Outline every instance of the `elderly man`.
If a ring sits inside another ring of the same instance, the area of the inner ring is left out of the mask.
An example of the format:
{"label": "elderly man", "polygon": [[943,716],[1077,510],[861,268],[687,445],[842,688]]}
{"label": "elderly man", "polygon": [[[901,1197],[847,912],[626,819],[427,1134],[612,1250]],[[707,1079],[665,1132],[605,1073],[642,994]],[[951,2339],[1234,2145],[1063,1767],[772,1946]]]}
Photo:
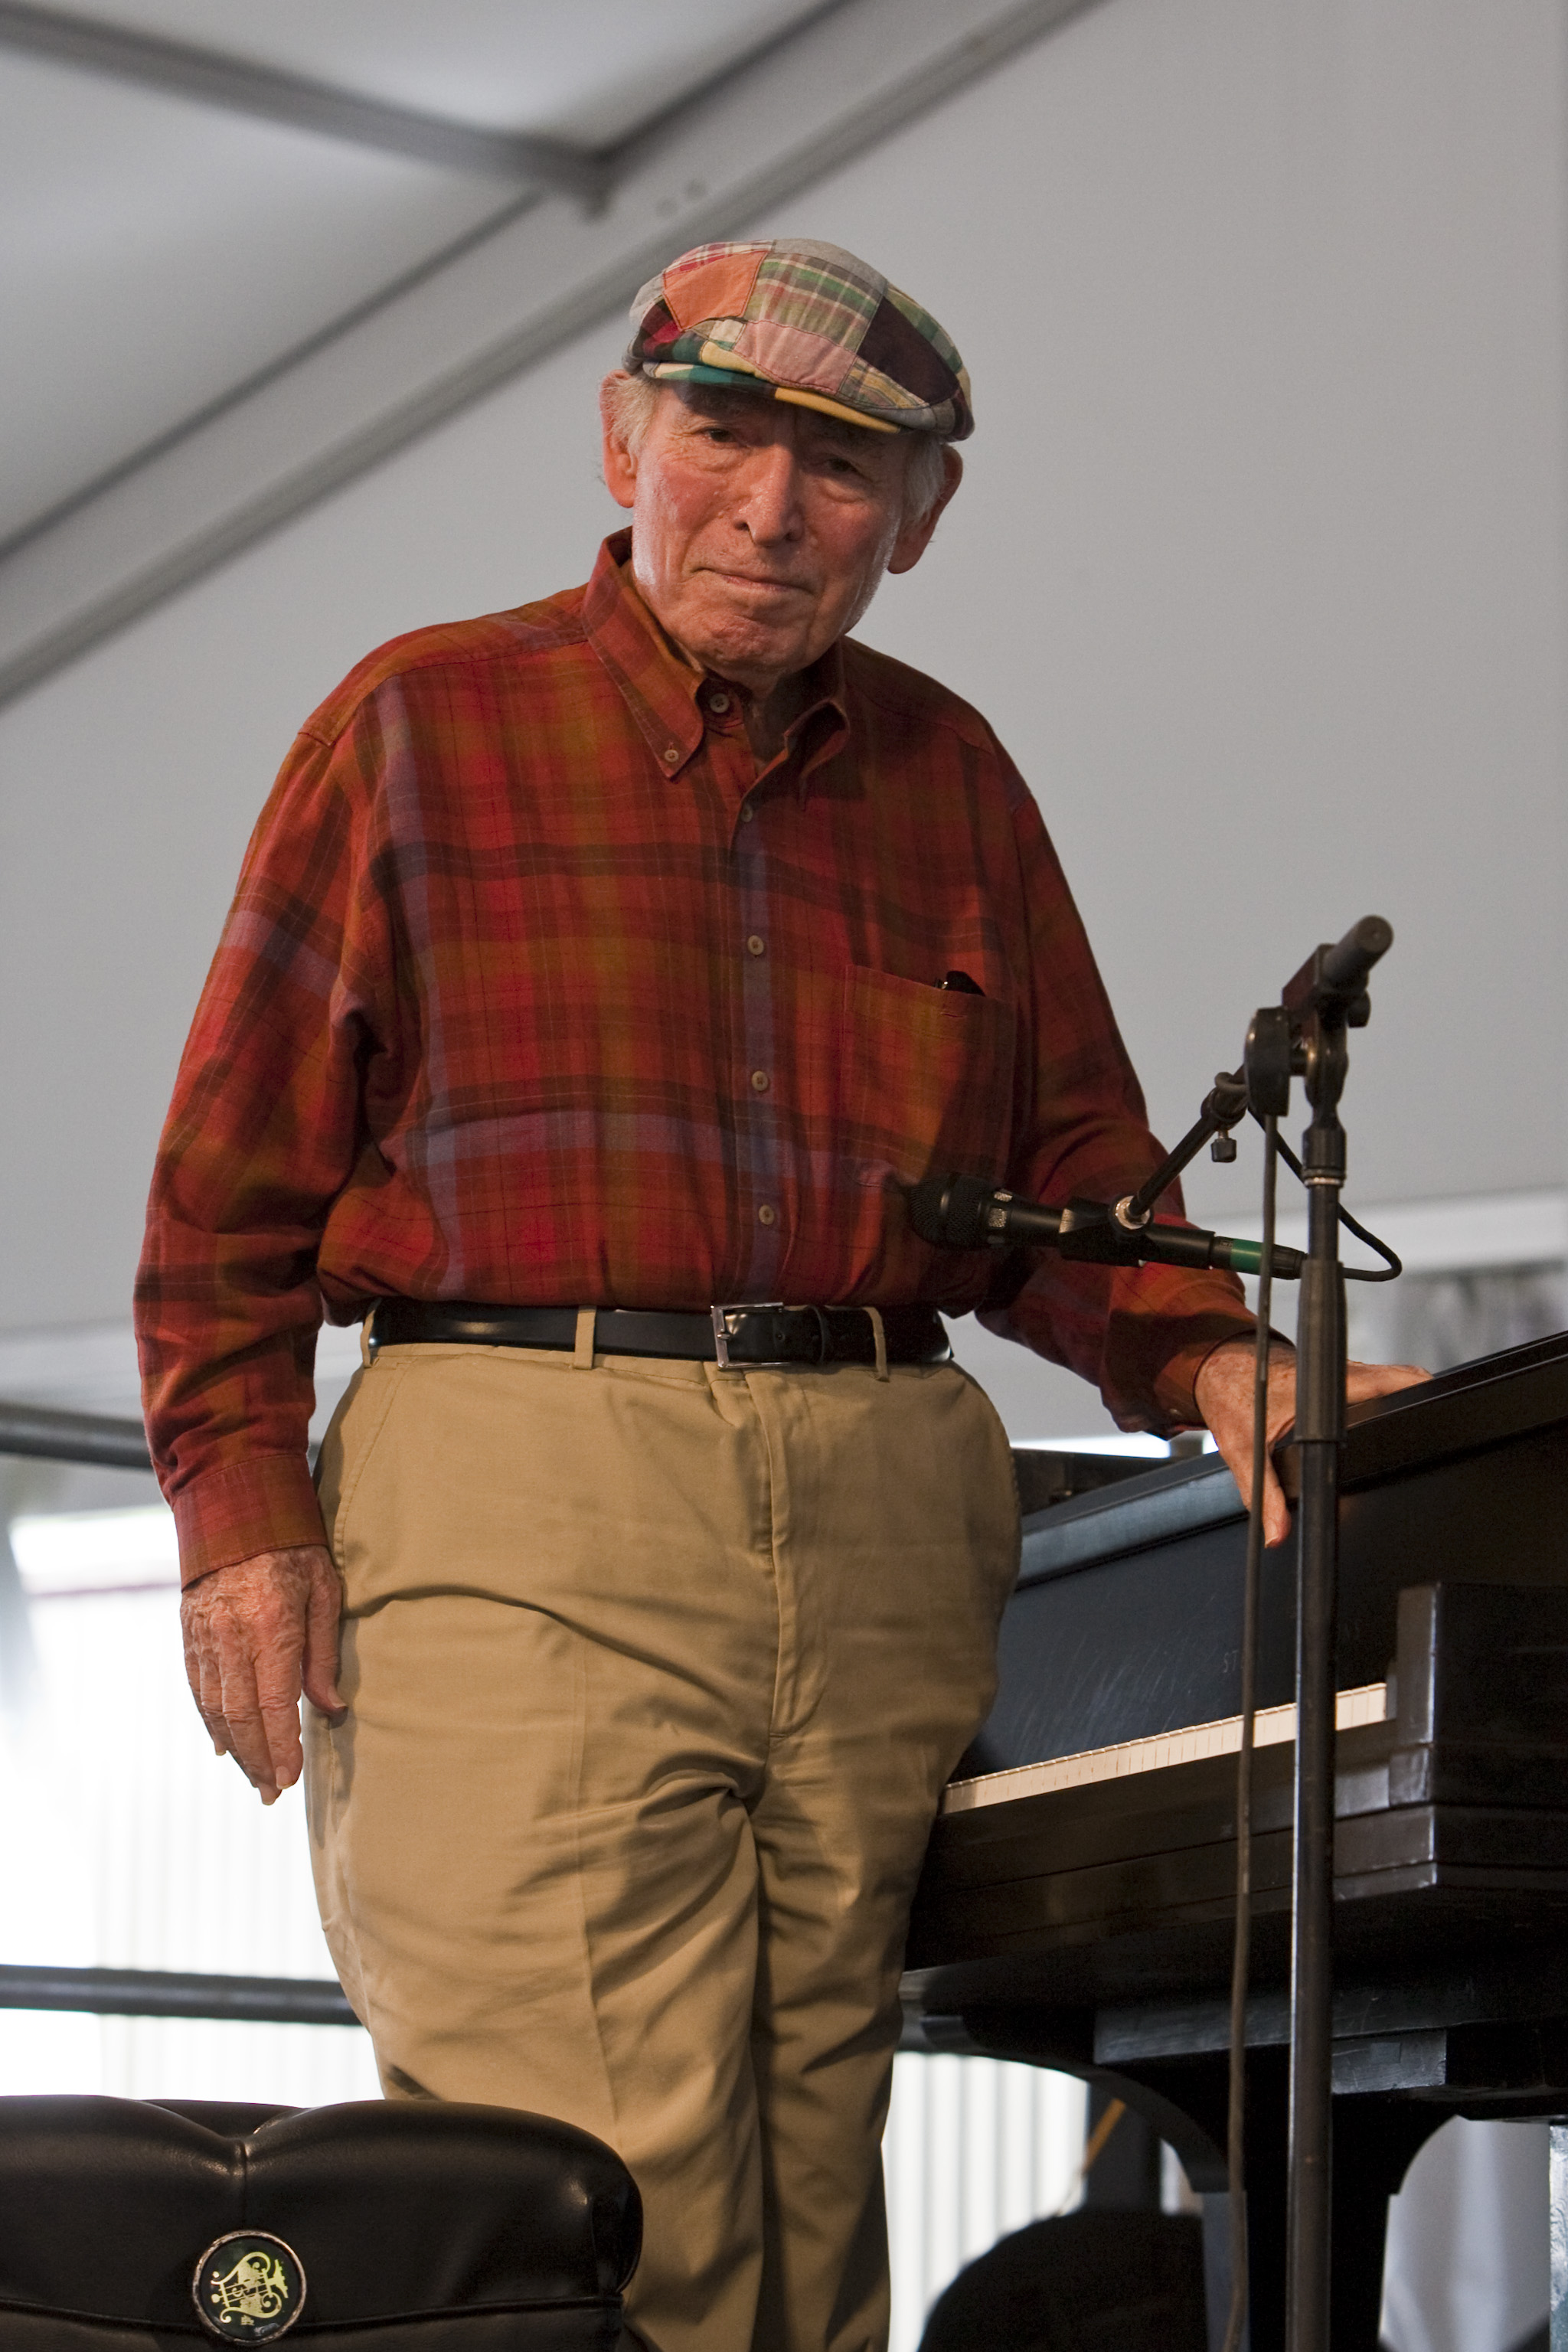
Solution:
{"label": "elderly man", "polygon": [[[310,1825],[327,1938],[392,2095],[497,2101],[573,2118],[622,2150],[645,2195],[647,2236],[629,2321],[658,2352],[868,2352],[885,2339],[887,2284],[879,2162],[907,1909],[939,1791],[991,1697],[994,1629],[1016,1568],[1017,1519],[1005,1438],[984,1394],[952,1363],[938,1314],[968,1311],[1094,1380],[1125,1424],[1167,1430],[1205,1420],[1246,1476],[1251,1327],[1227,1278],[1044,1265],[989,1300],[985,1264],[921,1243],[904,1202],[911,1181],[954,1168],[1047,1197],[1120,1195],[1158,1164],[1135,1082],[1035,803],[981,717],[942,688],[848,637],[882,577],[918,562],[959,482],[970,393],[953,345],[921,308],[837,247],[784,241],[699,248],[643,289],[625,370],[604,385],[605,480],[633,524],[605,543],[588,585],[497,616],[416,633],[371,656],[305,725],[258,825],[183,1066],[154,1181],[139,1302],[150,1429],[181,1534],[188,1664],[204,1720],[269,1801],[298,1775],[303,1682]],[[366,1325],[365,1357],[310,1480],[305,1455],[312,1345],[321,1309]]]}

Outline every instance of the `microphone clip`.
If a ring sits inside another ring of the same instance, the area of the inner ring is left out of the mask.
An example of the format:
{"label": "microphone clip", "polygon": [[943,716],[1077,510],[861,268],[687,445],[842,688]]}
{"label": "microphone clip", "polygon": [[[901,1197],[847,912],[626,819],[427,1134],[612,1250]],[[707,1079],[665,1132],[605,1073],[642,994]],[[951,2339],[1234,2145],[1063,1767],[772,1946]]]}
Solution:
{"label": "microphone clip", "polygon": [[1121,1202],[1113,1206],[1082,1199],[1071,1199],[1060,1213],[1060,1223],[1055,1247],[1061,1258],[1080,1262],[1114,1265],[1138,1265],[1143,1253],[1140,1245],[1151,1219],[1133,1226],[1121,1213],[1128,1205]]}

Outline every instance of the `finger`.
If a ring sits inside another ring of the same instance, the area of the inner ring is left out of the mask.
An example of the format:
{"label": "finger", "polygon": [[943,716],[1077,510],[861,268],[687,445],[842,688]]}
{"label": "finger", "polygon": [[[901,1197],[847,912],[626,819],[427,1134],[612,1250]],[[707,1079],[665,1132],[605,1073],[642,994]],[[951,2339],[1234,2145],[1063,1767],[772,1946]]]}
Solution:
{"label": "finger", "polygon": [[205,1722],[206,1712],[203,1689],[204,1669],[201,1633],[191,1600],[187,1597],[182,1603],[181,1619],[184,1660],[188,1685],[198,1712]]}
{"label": "finger", "polygon": [[312,1706],[333,1720],[341,1720],[345,1711],[338,1684],[338,1674],[342,1589],[335,1570],[321,1563],[314,1573],[307,1611],[302,1684],[305,1696]]}
{"label": "finger", "polygon": [[1418,1366],[1370,1364],[1353,1360],[1347,1365],[1347,1393],[1352,1402],[1393,1393],[1430,1380],[1431,1373]]}
{"label": "finger", "polygon": [[221,1680],[221,1714],[229,1743],[229,1751],[267,1804],[279,1793],[258,1693],[254,1657],[243,1632],[224,1612],[215,1628]]}
{"label": "finger", "polygon": [[184,1620],[187,1675],[198,1711],[216,1753],[220,1757],[233,1752],[223,1717],[221,1675],[206,1609],[194,1610],[188,1605]]}
{"label": "finger", "polygon": [[1290,1519],[1289,1507],[1272,1461],[1268,1459],[1265,1465],[1263,1486],[1263,1528],[1266,1546],[1271,1549],[1282,1544],[1290,1533]]}
{"label": "finger", "polygon": [[[1222,1458],[1229,1468],[1244,1509],[1250,1513],[1253,1481],[1253,1457],[1249,1426],[1244,1437],[1238,1430],[1230,1433],[1225,1441],[1216,1440]],[[1265,1503],[1268,1490],[1265,1485]]]}
{"label": "finger", "polygon": [[258,1701],[261,1705],[261,1725],[276,1792],[280,1795],[285,1788],[292,1788],[306,1767],[306,1755],[299,1738],[299,1658],[295,1658],[294,1672],[285,1677],[268,1677],[265,1666],[258,1680]]}
{"label": "finger", "polygon": [[1282,1407],[1275,1406],[1270,1409],[1267,1428],[1267,1450],[1271,1461],[1275,1451],[1286,1435],[1294,1429],[1297,1418],[1297,1409],[1293,1397]]}
{"label": "finger", "polygon": [[280,1605],[263,1612],[252,1623],[252,1654],[259,1710],[275,1783],[279,1791],[294,1783],[303,1767],[299,1707],[306,1631],[304,1579],[294,1583]]}
{"label": "finger", "polygon": [[[1266,1546],[1274,1547],[1285,1540],[1290,1527],[1289,1508],[1270,1453],[1266,1451],[1263,1470],[1261,1518]],[[1245,1438],[1238,1430],[1215,1440],[1234,1478],[1243,1503],[1250,1511],[1254,1472],[1254,1464],[1249,1424]],[[1270,1447],[1279,1431],[1270,1430]]]}
{"label": "finger", "polygon": [[220,1757],[235,1753],[223,1711],[221,1675],[215,1657],[205,1664],[202,1694],[198,1700],[198,1708],[216,1753]]}
{"label": "finger", "polygon": [[201,1666],[191,1605],[187,1602],[182,1604],[181,1623],[184,1660],[188,1685],[199,1708],[200,1705]]}

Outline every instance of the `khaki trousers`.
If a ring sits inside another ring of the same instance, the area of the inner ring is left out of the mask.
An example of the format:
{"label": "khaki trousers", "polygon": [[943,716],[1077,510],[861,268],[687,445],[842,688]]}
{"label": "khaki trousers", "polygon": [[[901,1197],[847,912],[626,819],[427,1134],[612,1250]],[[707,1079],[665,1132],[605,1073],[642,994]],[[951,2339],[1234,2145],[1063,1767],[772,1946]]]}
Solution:
{"label": "khaki trousers", "polygon": [[344,1987],[372,2036],[387,2095],[501,2104],[573,2120],[620,2151],[645,2199],[645,2250],[626,2315],[655,2352],[874,2352],[886,2342],[888,2288],[880,2158],[908,1908],[940,1790],[993,1695],[995,1625],[1017,1569],[1018,1523],[1005,1436],[984,1394],[953,1366],[745,1372],[694,1363],[437,1345],[386,1348],[355,1381],[326,1439],[319,1485],[344,1586],[343,1725],[307,1724],[307,1805],[323,1923]]}

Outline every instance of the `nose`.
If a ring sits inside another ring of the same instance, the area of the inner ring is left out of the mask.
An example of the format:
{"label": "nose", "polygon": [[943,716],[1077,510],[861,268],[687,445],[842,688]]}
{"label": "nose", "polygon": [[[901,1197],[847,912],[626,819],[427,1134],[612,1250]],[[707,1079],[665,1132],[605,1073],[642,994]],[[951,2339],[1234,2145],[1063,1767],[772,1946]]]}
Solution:
{"label": "nose", "polygon": [[745,530],[758,547],[785,543],[800,538],[803,527],[799,469],[794,449],[783,440],[764,445],[753,451],[747,470],[745,489],[735,514],[737,526]]}

